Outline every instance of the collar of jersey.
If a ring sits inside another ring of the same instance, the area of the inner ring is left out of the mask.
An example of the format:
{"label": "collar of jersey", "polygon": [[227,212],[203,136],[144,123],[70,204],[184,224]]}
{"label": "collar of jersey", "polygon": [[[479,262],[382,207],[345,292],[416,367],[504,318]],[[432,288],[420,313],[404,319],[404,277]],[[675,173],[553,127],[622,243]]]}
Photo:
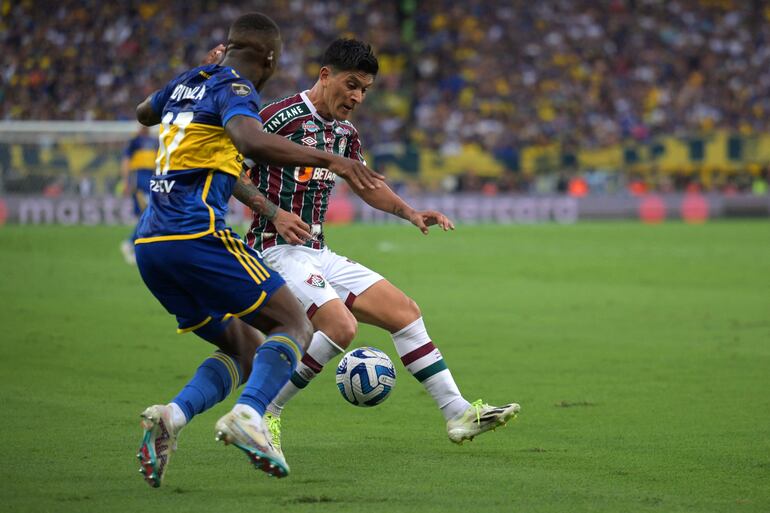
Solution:
{"label": "collar of jersey", "polygon": [[314,118],[318,119],[320,121],[325,125],[329,127],[333,127],[338,122],[335,120],[327,120],[320,115],[313,104],[309,99],[307,93],[310,91],[306,90],[302,92],[301,91],[300,95],[303,101],[310,110]]}

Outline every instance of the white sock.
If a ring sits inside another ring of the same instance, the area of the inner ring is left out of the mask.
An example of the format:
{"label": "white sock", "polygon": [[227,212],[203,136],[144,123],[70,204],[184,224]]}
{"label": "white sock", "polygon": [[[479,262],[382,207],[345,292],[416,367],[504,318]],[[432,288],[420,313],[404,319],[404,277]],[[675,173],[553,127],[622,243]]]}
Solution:
{"label": "white sock", "polygon": [[171,419],[177,432],[186,425],[187,421],[186,417],[184,413],[178,404],[172,402],[167,405],[172,409]]}
{"label": "white sock", "polygon": [[232,411],[239,415],[243,415],[249,419],[257,419],[261,417],[257,411],[253,407],[246,404],[238,403],[233,407]]}
{"label": "white sock", "polygon": [[464,412],[471,404],[463,398],[440,352],[433,344],[427,333],[422,317],[392,335],[394,344],[403,364],[407,369],[425,388],[437,404],[446,420],[453,418]]}
{"label": "white sock", "polygon": [[336,356],[342,353],[343,349],[338,346],[322,331],[316,331],[307,350],[298,364],[290,379],[266,409],[275,416],[280,416],[286,403],[301,390],[306,387],[315,376],[323,370],[323,366]]}

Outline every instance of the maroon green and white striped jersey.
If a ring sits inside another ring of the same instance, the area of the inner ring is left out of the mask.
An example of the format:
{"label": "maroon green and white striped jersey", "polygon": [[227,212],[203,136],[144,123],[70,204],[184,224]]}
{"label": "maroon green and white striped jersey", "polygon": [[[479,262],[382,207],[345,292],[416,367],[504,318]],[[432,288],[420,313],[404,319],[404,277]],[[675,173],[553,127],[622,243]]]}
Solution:
{"label": "maroon green and white striped jersey", "polygon": [[[251,168],[251,180],[267,199],[285,210],[293,212],[311,227],[312,238],[304,246],[316,249],[324,248],[323,224],[328,206],[330,193],[335,184],[336,175],[325,168],[267,166],[259,164]],[[308,98],[305,91],[267,105],[260,111],[265,131],[283,136],[297,143],[364,162],[358,133],[352,124],[346,121],[327,120],[320,116]],[[252,223],[246,238],[248,244],[259,251],[288,242],[278,235],[274,225],[255,212]]]}

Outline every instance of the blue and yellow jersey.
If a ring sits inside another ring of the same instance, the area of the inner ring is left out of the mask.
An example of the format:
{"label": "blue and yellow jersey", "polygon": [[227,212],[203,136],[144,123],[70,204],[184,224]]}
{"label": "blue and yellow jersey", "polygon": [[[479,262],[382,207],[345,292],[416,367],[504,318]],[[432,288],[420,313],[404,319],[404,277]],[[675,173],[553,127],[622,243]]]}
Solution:
{"label": "blue and yellow jersey", "polygon": [[158,141],[155,137],[143,135],[138,135],[131,139],[122,156],[128,161],[128,168],[130,172],[142,170],[149,170],[153,171],[155,168],[155,162],[158,149]]}
{"label": "blue and yellow jersey", "polygon": [[224,228],[228,202],[234,185],[242,169],[242,158],[223,128],[234,115],[245,115],[261,120],[259,113],[259,96],[251,82],[239,76],[233,68],[216,65],[207,65],[182,73],[153,95],[151,100],[152,108],[161,115],[159,142],[154,175],[150,178],[151,201],[139,223],[137,244],[150,242],[199,238]]}

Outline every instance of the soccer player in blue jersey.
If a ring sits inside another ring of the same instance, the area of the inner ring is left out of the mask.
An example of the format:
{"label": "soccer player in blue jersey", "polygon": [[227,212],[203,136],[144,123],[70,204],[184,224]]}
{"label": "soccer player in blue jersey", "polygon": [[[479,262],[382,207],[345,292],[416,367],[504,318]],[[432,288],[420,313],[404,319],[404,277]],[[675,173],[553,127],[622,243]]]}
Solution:
{"label": "soccer player in blue jersey", "polygon": [[[137,217],[141,216],[147,205],[150,189],[150,178],[155,169],[155,160],[158,148],[158,139],[150,135],[147,127],[140,126],[136,134],[129,142],[124,152],[121,162],[121,172],[124,195],[131,196],[134,207],[134,212]],[[136,227],[130,237],[122,242],[121,251],[127,263],[135,265],[134,244],[136,237]]]}
{"label": "soccer player in blue jersey", "polygon": [[[150,182],[151,199],[137,227],[136,258],[143,281],[164,307],[177,318],[179,333],[192,332],[220,349],[202,363],[191,380],[169,404],[149,406],[142,414],[143,437],[138,456],[146,482],[155,487],[160,486],[180,429],[198,414],[214,406],[245,381],[244,389],[234,408],[216,423],[217,438],[244,451],[256,468],[276,477],[286,476],[290,470],[281,452],[274,448],[262,418],[268,404],[288,380],[309,342],[312,328],[295,296],[291,293],[281,276],[269,267],[224,224],[228,201],[241,171],[243,157],[282,166],[316,166],[329,168],[358,187],[377,188],[381,177],[361,163],[310,148],[304,148],[262,130],[258,92],[274,72],[281,47],[280,30],[270,18],[257,12],[241,16],[231,25],[222,63],[197,67],[178,76],[137,106],[137,119],[147,127],[160,123],[158,163]],[[276,215],[275,206],[264,203],[257,205],[269,217]],[[258,330],[267,335],[261,346]]]}

